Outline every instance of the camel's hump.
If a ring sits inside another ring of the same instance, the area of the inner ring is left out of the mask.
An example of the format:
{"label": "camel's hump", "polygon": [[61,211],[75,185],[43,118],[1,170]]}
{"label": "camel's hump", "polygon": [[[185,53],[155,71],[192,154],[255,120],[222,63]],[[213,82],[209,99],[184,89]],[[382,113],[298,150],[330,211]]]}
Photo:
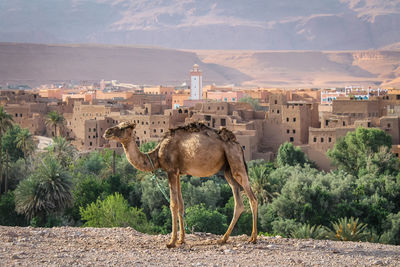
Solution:
{"label": "camel's hump", "polygon": [[170,129],[166,136],[172,136],[176,134],[178,132],[182,131],[190,133],[205,131],[211,131],[215,132],[220,139],[225,142],[237,142],[236,136],[235,136],[233,132],[225,128],[223,128],[219,130],[218,131],[208,126],[201,122],[191,122],[191,123],[181,126],[174,128]]}

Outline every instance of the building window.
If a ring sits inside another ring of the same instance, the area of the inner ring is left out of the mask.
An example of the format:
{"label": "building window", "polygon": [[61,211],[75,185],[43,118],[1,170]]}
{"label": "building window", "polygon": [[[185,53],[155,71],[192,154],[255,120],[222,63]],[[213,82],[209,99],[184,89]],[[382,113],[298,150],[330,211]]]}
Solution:
{"label": "building window", "polygon": [[328,139],[328,142],[331,142],[332,140],[332,138],[330,136]]}
{"label": "building window", "polygon": [[153,132],[156,133],[156,129],[154,129]]}
{"label": "building window", "polygon": [[16,112],[15,117],[18,117],[18,114]]}
{"label": "building window", "polygon": [[291,133],[290,132],[289,128],[288,130],[287,128],[287,134]]}
{"label": "building window", "polygon": [[88,132],[91,132],[91,128],[88,128]]}
{"label": "building window", "polygon": [[315,136],[313,139],[313,142],[316,142],[317,140],[317,138]]}
{"label": "building window", "polygon": [[371,122],[368,122],[367,126],[370,127],[371,127]]}
{"label": "building window", "polygon": [[221,119],[221,126],[226,126],[226,119]]}
{"label": "building window", "polygon": [[160,129],[160,132],[163,133],[163,129]]}
{"label": "building window", "polygon": [[346,125],[345,121],[342,122],[343,126],[347,126]]}
{"label": "building window", "polygon": [[93,136],[93,139],[97,138],[95,137],[97,136]]}
{"label": "building window", "polygon": [[296,130],[294,129],[291,131],[294,133],[296,133]]}
{"label": "building window", "polygon": [[90,139],[90,136],[88,136],[88,139]]}
{"label": "building window", "polygon": [[146,134],[146,131],[144,131],[144,134]]}
{"label": "building window", "polygon": [[274,100],[274,104],[277,104],[277,100]]}
{"label": "building window", "polygon": [[289,122],[289,118],[287,116],[286,121]]}
{"label": "building window", "polygon": [[391,126],[390,122],[389,124],[388,122],[387,127],[390,128]]}
{"label": "building window", "polygon": [[321,143],[325,142],[324,141],[324,138],[321,137]]}
{"label": "building window", "polygon": [[243,148],[241,149],[246,150],[246,147],[244,146],[241,147]]}
{"label": "building window", "polygon": [[290,142],[294,142],[294,137],[290,137]]}
{"label": "building window", "polygon": [[280,110],[277,110],[277,114],[281,113],[280,112]]}
{"label": "building window", "polygon": [[325,125],[328,126],[329,120],[325,120]]}
{"label": "building window", "polygon": [[293,118],[293,122],[296,122],[296,118]]}
{"label": "building window", "polygon": [[90,142],[89,145],[92,146],[92,142]]}

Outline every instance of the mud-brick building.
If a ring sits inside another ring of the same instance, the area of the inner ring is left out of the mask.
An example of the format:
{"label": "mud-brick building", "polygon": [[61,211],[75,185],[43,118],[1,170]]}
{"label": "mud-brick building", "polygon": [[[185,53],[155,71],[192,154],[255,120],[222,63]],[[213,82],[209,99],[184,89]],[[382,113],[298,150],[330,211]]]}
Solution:
{"label": "mud-brick building", "polygon": [[0,105],[4,106],[4,105],[9,104],[13,104],[32,103],[45,102],[44,99],[39,96],[39,94],[23,90],[0,90]]}
{"label": "mud-brick building", "polygon": [[24,103],[22,104],[5,104],[4,107],[5,111],[11,115],[13,119],[14,123],[16,123],[23,128],[27,128],[32,134],[37,135],[46,135],[45,117],[48,111],[46,103]]}
{"label": "mud-brick building", "polygon": [[269,97],[269,105],[270,107],[265,121],[263,125],[264,130],[261,142],[266,149],[276,153],[280,145],[285,142],[290,142],[297,146],[307,144],[309,137],[309,127],[319,127],[318,104],[314,102],[300,101],[287,101],[287,96],[284,94],[274,94]]}

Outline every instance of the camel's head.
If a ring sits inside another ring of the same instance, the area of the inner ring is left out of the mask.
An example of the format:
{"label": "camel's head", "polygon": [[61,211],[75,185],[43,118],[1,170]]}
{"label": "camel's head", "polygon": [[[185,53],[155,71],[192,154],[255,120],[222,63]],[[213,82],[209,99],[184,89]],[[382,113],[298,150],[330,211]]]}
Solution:
{"label": "camel's head", "polygon": [[105,139],[119,141],[119,142],[124,141],[133,140],[132,136],[133,132],[133,128],[134,129],[136,125],[135,123],[128,122],[125,122],[121,123],[116,126],[108,128],[105,132],[103,136]]}

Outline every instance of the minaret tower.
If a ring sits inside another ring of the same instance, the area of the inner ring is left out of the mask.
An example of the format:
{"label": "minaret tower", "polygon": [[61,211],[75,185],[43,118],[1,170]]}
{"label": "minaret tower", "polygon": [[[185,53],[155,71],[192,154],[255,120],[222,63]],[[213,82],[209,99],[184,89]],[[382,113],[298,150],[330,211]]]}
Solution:
{"label": "minaret tower", "polygon": [[190,73],[191,79],[191,100],[201,100],[202,98],[202,73],[200,69],[199,71],[199,67],[196,63],[195,65],[194,63],[193,68]]}

